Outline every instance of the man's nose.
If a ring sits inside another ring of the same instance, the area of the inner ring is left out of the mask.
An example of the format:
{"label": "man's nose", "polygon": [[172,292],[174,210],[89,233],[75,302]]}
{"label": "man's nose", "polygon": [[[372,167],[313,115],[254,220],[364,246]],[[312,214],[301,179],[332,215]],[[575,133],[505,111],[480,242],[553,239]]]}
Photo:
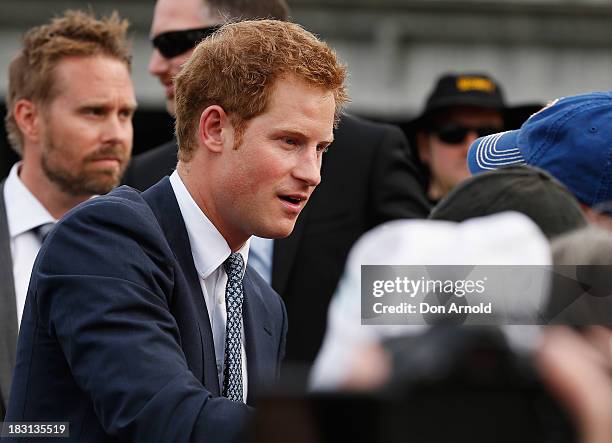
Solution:
{"label": "man's nose", "polygon": [[462,147],[463,153],[467,156],[470,147],[475,140],[479,138],[479,134],[476,131],[470,130],[467,134],[463,142],[463,146]]}
{"label": "man's nose", "polygon": [[109,116],[103,130],[102,137],[104,143],[111,144],[122,144],[127,146],[131,146],[133,133],[132,118],[123,116],[120,113],[109,115]]}
{"label": "man's nose", "polygon": [[150,74],[156,76],[161,76],[167,73],[169,66],[168,60],[164,57],[161,54],[155,47],[151,54],[149,62],[148,69]]}
{"label": "man's nose", "polygon": [[299,157],[298,162],[294,169],[293,173],[294,177],[313,187],[317,186],[321,181],[321,175],[320,173],[322,161],[322,154],[316,151],[316,149],[308,149],[304,154]]}

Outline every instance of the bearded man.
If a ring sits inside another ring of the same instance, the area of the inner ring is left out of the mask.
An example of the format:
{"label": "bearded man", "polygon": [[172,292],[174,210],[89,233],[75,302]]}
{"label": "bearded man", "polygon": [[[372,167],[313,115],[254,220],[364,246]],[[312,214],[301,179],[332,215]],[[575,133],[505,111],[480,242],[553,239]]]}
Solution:
{"label": "bearded man", "polygon": [[0,184],[0,271],[3,283],[0,288],[0,419],[4,417],[15,359],[17,336],[33,264],[45,236],[54,223],[73,207],[95,195],[107,193],[118,184],[131,154],[132,142],[132,117],[136,104],[130,73],[130,50],[126,38],[127,22],[116,15],[100,19],[82,12],[69,11],[45,25],[34,27],[25,34],[21,51],[11,63],[9,73],[6,126],[12,148],[21,156],[21,161],[13,167],[7,179]]}

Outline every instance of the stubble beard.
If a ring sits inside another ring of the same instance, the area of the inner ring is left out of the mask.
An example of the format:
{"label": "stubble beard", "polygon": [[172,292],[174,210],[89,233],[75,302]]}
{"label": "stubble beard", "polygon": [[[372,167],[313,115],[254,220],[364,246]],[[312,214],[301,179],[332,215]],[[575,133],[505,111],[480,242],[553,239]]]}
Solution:
{"label": "stubble beard", "polygon": [[[78,197],[106,194],[119,184],[128,163],[128,159],[123,148],[117,145],[100,148],[82,160],[78,170],[71,170],[60,162],[54,161],[54,156],[63,155],[67,150],[58,145],[49,137],[46,141],[41,158],[42,170],[50,181],[58,186],[62,192],[71,196]],[[111,155],[120,158],[120,168],[98,169],[92,172],[84,167],[94,159]]]}

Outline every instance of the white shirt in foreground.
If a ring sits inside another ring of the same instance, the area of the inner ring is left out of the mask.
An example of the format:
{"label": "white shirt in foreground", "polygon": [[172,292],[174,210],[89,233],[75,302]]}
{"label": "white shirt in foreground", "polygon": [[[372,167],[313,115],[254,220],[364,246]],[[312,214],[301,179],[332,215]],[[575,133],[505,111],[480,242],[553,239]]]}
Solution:
{"label": "white shirt in foreground", "polygon": [[[199,278],[207,309],[213,335],[216,363],[220,390],[223,385],[224,356],[227,315],[225,300],[225,291],[228,279],[223,264],[232,252],[226,241],[213,224],[195,202],[176,171],[169,177],[174,192],[187,230],[195,266]],[[241,332],[242,336],[242,361],[243,401],[246,403],[248,389],[247,367],[244,330],[244,325]],[[238,251],[242,256],[246,268],[249,251],[249,240]]]}
{"label": "white shirt in foreground", "polygon": [[[355,245],[350,252],[342,278],[330,304],[328,315],[327,330],[322,347],[316,360],[310,378],[311,387],[315,390],[327,390],[340,388],[348,376],[357,355],[365,345],[390,337],[423,332],[428,325],[361,325],[361,265],[551,265],[552,260],[548,241],[532,220],[520,213],[506,212],[459,223],[427,220],[398,220],[386,223],[366,233]],[[536,345],[540,330],[539,326],[506,325],[501,328],[513,346],[527,349]],[[536,305],[545,303],[544,299],[531,301]]]}

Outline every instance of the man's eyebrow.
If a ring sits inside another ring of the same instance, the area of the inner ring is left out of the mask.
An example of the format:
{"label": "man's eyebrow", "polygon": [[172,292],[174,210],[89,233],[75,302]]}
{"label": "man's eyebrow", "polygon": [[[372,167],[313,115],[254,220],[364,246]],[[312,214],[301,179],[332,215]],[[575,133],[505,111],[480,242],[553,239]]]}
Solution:
{"label": "man's eyebrow", "polygon": [[[98,100],[94,99],[90,99],[89,101],[85,101],[80,104],[79,108],[89,108],[93,107],[100,108],[113,108],[114,104],[106,100],[102,99]],[[120,108],[127,108],[134,111],[138,108],[138,103],[133,101],[129,101],[120,105]]]}
{"label": "man's eyebrow", "polygon": [[[285,134],[290,136],[304,138],[308,138],[308,136],[299,130],[292,129],[278,128],[274,132]],[[332,134],[331,140],[322,140],[318,143],[325,143],[329,144],[333,143],[334,138]]]}
{"label": "man's eyebrow", "polygon": [[275,128],[274,131],[276,133],[287,135],[300,137],[304,138],[308,137],[300,130],[284,128],[280,127],[281,128]]}

